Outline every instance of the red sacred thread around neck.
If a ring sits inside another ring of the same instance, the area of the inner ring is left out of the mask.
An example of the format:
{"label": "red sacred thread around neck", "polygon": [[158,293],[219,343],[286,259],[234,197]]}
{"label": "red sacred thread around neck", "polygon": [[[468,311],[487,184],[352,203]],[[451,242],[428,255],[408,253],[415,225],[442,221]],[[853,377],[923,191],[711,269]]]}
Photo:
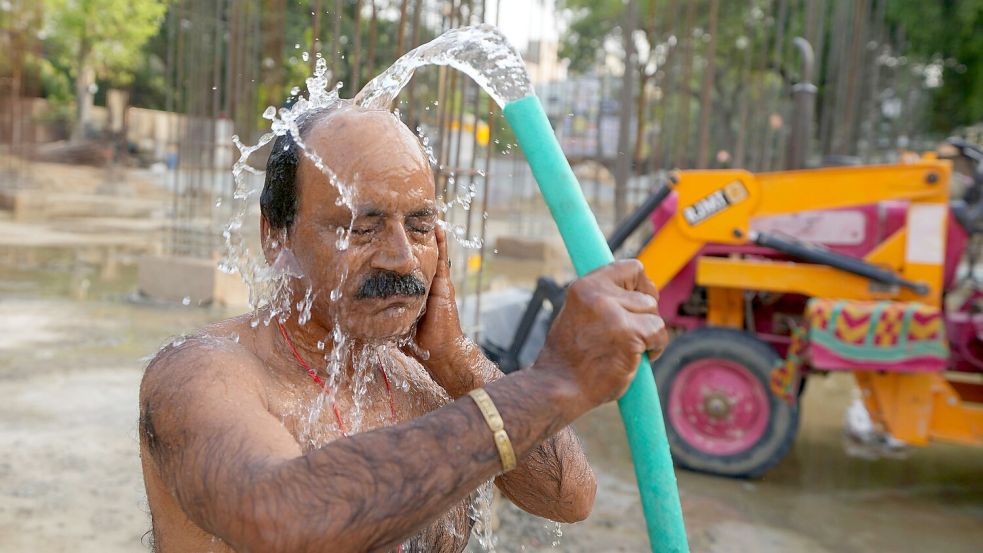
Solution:
{"label": "red sacred thread around neck", "polygon": [[[327,386],[318,375],[315,369],[302,358],[288,334],[285,327],[282,322],[278,321],[277,323],[281,334],[291,351],[294,357],[315,383],[323,389]],[[389,378],[380,365],[379,370],[385,385],[389,398],[389,404],[392,421],[395,424],[397,420],[394,397]],[[348,433],[344,424],[340,411],[335,404],[332,404],[332,409],[343,435],[347,437]]]}

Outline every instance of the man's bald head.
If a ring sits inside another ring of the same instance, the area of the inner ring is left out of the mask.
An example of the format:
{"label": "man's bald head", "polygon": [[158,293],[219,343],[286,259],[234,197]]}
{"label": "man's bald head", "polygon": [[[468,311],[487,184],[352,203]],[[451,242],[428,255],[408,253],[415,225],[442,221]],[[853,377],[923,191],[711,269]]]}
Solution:
{"label": "man's bald head", "polygon": [[[390,166],[395,170],[405,171],[409,169],[430,172],[428,158],[418,138],[391,112],[379,110],[366,110],[344,102],[334,106],[312,111],[301,116],[297,125],[301,139],[309,149],[314,142],[321,146],[313,150],[342,182],[351,185],[355,174],[364,173],[364,168],[370,165],[376,170],[384,171]],[[317,171],[290,133],[275,139],[268,161],[264,186],[260,200],[261,211],[272,229],[289,229],[293,224],[298,211],[299,193],[298,181],[311,171]]]}

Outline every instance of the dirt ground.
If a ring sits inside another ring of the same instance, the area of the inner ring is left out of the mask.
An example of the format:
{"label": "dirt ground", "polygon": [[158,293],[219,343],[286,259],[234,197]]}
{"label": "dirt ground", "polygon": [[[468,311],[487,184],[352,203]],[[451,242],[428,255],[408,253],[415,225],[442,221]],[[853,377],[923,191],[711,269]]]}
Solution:
{"label": "dirt ground", "polygon": [[[53,283],[61,277],[0,274],[0,548],[3,552],[136,552],[148,550],[141,540],[149,525],[139,465],[136,431],[138,385],[145,359],[168,338],[226,314],[215,310],[147,305],[133,302],[121,291],[95,289],[87,301],[68,300]],[[853,390],[849,378],[815,379],[806,390],[800,436],[789,457],[760,481],[735,481],[681,471],[677,472],[693,552],[980,552],[983,539],[983,450],[938,444],[911,452],[906,459],[863,460],[846,455],[841,442],[841,420]],[[626,443],[615,407],[605,406],[576,423],[600,480],[595,511],[585,523],[560,527],[519,513],[509,505],[499,504],[498,551],[642,552],[648,548]]]}
{"label": "dirt ground", "polygon": [[[66,217],[27,224],[0,212],[0,552],[118,553],[148,551],[144,536],[150,525],[140,470],[136,430],[138,385],[145,362],[167,339],[231,314],[217,309],[156,305],[134,300],[133,255],[159,244],[160,217],[140,217],[126,201],[161,201],[162,193],[140,178],[129,178],[101,198],[122,205],[110,219]],[[909,452],[905,459],[867,460],[847,455],[842,439],[842,420],[855,391],[849,376],[813,379],[805,391],[799,438],[787,458],[759,481],[741,481],[677,471],[692,552],[745,552],[866,553],[873,552],[983,552],[983,450],[939,444]],[[630,458],[616,407],[611,404],[587,415],[575,424],[598,476],[599,490],[594,510],[587,522],[561,526],[525,515],[504,501],[497,503],[497,552],[643,552],[649,550]],[[101,193],[102,172],[70,172],[88,185],[72,185],[70,192]],[[120,259],[109,272],[99,251],[80,253],[79,244],[115,249]],[[67,168],[38,166],[36,171],[53,190]],[[485,551],[472,539],[472,552]]]}

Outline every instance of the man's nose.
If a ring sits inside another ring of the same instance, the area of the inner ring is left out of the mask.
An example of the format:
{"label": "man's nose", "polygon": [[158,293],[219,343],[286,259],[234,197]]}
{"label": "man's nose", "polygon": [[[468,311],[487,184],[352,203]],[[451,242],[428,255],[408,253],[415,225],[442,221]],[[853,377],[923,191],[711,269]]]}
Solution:
{"label": "man's nose", "polygon": [[391,271],[401,274],[408,274],[415,270],[417,265],[408,234],[402,225],[395,225],[391,231],[386,233],[386,238],[373,259],[373,268]]}

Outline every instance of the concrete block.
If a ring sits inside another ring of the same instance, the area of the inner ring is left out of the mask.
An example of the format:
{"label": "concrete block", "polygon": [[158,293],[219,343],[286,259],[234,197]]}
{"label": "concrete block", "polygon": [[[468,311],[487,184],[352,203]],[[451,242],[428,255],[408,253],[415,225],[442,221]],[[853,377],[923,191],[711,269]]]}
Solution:
{"label": "concrete block", "polygon": [[211,260],[186,257],[168,256],[145,256],[138,260],[138,287],[142,293],[154,299],[170,302],[183,303],[185,299],[193,306],[208,303],[212,300],[215,266]]}
{"label": "concrete block", "polygon": [[123,198],[107,195],[60,193],[26,189],[24,190],[0,191],[0,209],[11,211],[13,220],[19,222],[49,221],[53,218],[80,218],[103,217],[136,218],[148,219],[163,208],[161,200],[134,198]]}
{"label": "concrete block", "polygon": [[16,191],[10,190],[0,190],[0,210],[9,211],[13,211],[14,207],[15,195]]}
{"label": "concrete block", "polygon": [[549,263],[554,262],[559,259],[566,260],[566,255],[561,246],[551,241],[539,238],[531,238],[512,236],[500,236],[496,239],[495,246],[499,256],[527,260],[537,260]]}
{"label": "concrete block", "polygon": [[138,259],[138,286],[141,293],[158,300],[193,305],[202,305],[216,303],[228,306],[243,307],[248,306],[248,289],[238,276],[227,274],[218,270],[216,260],[166,255],[164,256],[146,256]]}
{"label": "concrete block", "polygon": [[24,222],[44,220],[46,215],[46,209],[47,205],[45,196],[41,191],[33,190],[9,190],[7,191],[0,191],[0,209],[9,210],[12,214],[12,219],[17,222]]}
{"label": "concrete block", "polygon": [[493,254],[486,261],[493,275],[504,277],[513,285],[534,286],[537,279],[541,276],[548,276],[560,282],[572,279],[574,275],[573,269],[567,254],[560,243],[546,239],[509,236],[499,236],[496,240]]}
{"label": "concrete block", "polygon": [[229,274],[216,269],[213,296],[213,302],[226,306],[239,307],[249,307],[249,290],[239,274]]}

